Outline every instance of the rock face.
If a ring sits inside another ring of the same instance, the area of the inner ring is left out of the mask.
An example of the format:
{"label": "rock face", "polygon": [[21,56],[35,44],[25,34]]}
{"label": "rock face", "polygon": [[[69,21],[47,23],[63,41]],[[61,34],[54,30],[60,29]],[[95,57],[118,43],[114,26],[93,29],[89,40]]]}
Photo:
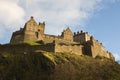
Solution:
{"label": "rock face", "polygon": [[17,52],[12,53],[8,51],[2,54],[0,50],[0,80],[120,80],[120,65],[117,63],[113,61],[106,58],[99,58],[101,57],[94,58],[87,56],[81,56],[73,54],[67,53],[58,53],[40,52],[35,52],[19,53],[19,51]]}
{"label": "rock face", "polygon": [[[44,33],[45,27],[45,22],[37,24],[33,17],[31,17],[29,21],[25,23],[25,25],[23,29],[22,27],[19,31],[13,32],[13,35],[12,35],[10,43],[25,42],[37,42],[41,41],[45,43],[45,45],[40,45],[39,47],[45,46],[50,48],[51,52],[70,52],[74,54],[81,55],[88,55],[93,57],[94,59],[96,56],[100,56],[112,59],[113,60],[114,60],[114,56],[109,52],[106,49],[105,51],[105,47],[91,36],[87,33],[89,32],[82,32],[84,31],[78,32],[73,34],[71,30],[69,29],[71,28],[68,28],[62,32],[63,33],[59,36],[52,35],[46,34]],[[42,50],[43,48],[38,49],[40,50],[40,49]],[[47,48],[46,49],[47,51]]]}

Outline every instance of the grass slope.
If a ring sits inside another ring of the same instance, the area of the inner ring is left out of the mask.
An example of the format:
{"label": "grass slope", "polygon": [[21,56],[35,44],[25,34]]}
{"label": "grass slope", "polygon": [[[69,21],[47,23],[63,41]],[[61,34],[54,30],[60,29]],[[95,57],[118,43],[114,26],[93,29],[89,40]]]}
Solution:
{"label": "grass slope", "polygon": [[40,52],[22,53],[10,53],[4,52],[6,53],[0,53],[0,80],[120,80],[120,65],[117,63],[108,59],[99,57],[96,59],[86,56],[80,56],[68,53],[56,53]]}

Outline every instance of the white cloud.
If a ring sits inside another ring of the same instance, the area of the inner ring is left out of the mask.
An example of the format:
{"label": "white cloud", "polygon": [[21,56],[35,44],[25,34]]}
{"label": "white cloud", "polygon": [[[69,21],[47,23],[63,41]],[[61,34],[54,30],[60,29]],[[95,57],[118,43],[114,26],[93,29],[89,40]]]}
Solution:
{"label": "white cloud", "polygon": [[[4,25],[5,26],[0,26],[0,28],[5,30],[6,28],[12,29],[10,28],[16,29],[20,27],[19,25],[24,24],[27,19],[31,16],[34,16],[37,21],[45,21],[46,23],[46,31],[47,33],[56,34],[60,33],[64,28],[70,26],[70,28],[74,29],[76,28],[81,29],[80,25],[81,26],[83,26],[86,20],[87,20],[95,13],[93,12],[100,8],[99,7],[101,3],[103,0],[69,0],[0,0],[0,23]],[[3,33],[2,35],[4,35]]]}
{"label": "white cloud", "polygon": [[[19,1],[15,0],[1,0],[0,3],[0,22],[5,25],[8,26],[9,25],[18,24],[22,22],[23,20],[23,18],[25,14],[24,10],[16,3]],[[0,29],[2,27],[3,29],[3,26],[0,26]]]}
{"label": "white cloud", "polygon": [[[20,4],[25,10],[27,15],[26,16],[27,18],[32,15],[38,20],[36,21],[46,21],[48,25],[47,25],[46,29],[47,27],[47,32],[50,33],[52,32],[52,34],[59,33],[61,32],[61,28],[62,29],[68,25],[72,28],[76,26],[73,25],[79,26],[80,25],[84,25],[85,20],[89,19],[89,18],[93,13],[94,11],[97,7],[99,3],[101,3],[102,0],[88,0],[90,1],[86,0],[70,0],[72,1],[68,0],[19,0]],[[56,32],[53,32],[53,30],[56,30]],[[48,29],[49,28],[51,29]]]}

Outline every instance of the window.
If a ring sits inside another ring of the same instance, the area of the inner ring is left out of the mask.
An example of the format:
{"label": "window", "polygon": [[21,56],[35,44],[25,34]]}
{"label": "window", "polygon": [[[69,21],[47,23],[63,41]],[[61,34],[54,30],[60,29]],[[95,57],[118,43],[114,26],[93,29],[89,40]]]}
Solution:
{"label": "window", "polygon": [[40,32],[40,29],[38,29],[38,32]]}

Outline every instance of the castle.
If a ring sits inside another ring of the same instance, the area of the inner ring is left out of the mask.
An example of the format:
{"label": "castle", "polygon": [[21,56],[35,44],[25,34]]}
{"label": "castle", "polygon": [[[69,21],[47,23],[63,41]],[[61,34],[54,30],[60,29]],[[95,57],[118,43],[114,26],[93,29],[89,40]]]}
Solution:
{"label": "castle", "polygon": [[45,44],[41,45],[40,45],[36,48],[33,49],[36,50],[43,50],[53,52],[68,52],[79,55],[85,55],[92,56],[94,59],[96,56],[100,56],[112,59],[114,60],[114,56],[109,52],[105,50],[105,47],[91,36],[86,32],[81,31],[73,34],[73,32],[69,29],[71,28],[68,28],[62,32],[63,33],[59,36],[52,35],[46,34],[44,33],[45,29],[45,22],[37,24],[33,17],[31,17],[29,21],[25,23],[25,24],[24,28],[20,28],[20,30],[15,32],[13,32],[10,42],[12,45],[12,43],[23,42],[39,42],[41,41]]}

